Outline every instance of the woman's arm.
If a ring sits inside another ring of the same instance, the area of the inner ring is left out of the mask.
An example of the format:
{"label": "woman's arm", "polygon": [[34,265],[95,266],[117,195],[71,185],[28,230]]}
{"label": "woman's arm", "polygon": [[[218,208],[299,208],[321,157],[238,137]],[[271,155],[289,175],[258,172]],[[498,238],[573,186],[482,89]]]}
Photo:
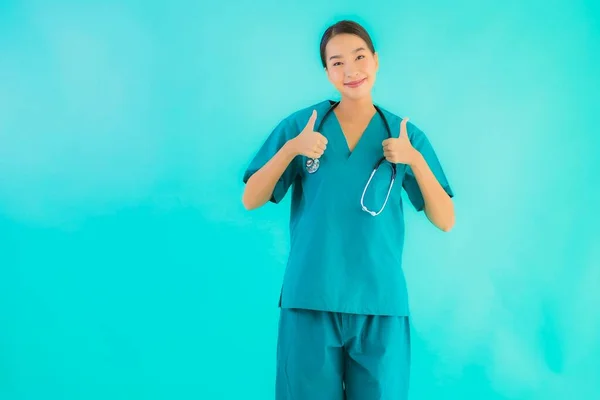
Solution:
{"label": "woman's arm", "polygon": [[429,220],[437,227],[441,230],[447,232],[454,226],[455,220],[454,206],[451,198],[439,183],[431,169],[429,167],[424,157],[417,151],[415,151],[414,161],[412,161],[410,165],[424,200],[424,211]]}
{"label": "woman's arm", "polygon": [[281,148],[264,166],[257,171],[249,178],[244,190],[242,200],[244,207],[248,210],[259,208],[268,202],[272,195],[275,187],[278,181],[282,176],[286,169],[293,160],[297,154],[289,140]]}
{"label": "woman's arm", "polygon": [[242,200],[245,208],[249,210],[260,207],[270,200],[279,180],[295,157],[300,155],[313,158],[318,158],[322,156],[325,150],[328,141],[322,134],[313,131],[317,115],[314,109],[306,125],[298,135],[285,142],[270,160],[253,174],[247,181]]}

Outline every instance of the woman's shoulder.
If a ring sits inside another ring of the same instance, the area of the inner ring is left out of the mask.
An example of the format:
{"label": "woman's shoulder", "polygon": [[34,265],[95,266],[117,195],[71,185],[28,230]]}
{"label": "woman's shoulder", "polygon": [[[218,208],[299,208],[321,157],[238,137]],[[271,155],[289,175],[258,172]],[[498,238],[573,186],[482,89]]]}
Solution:
{"label": "woman's shoulder", "polygon": [[324,115],[327,111],[335,102],[332,100],[327,99],[322,101],[302,107],[292,112],[287,116],[283,119],[289,124],[298,128],[303,129],[312,115],[313,111],[316,111],[317,115],[317,118],[315,122],[315,126],[318,126]]}
{"label": "woman's shoulder", "polygon": [[290,112],[282,118],[281,117],[271,133],[271,136],[282,138],[282,137],[289,138],[294,137],[304,129],[308,122],[314,110],[317,112],[317,118],[315,122],[315,127],[319,126],[321,120],[326,112],[334,102],[330,100],[324,100],[317,103],[305,106]]}
{"label": "woman's shoulder", "polygon": [[397,113],[378,105],[378,107],[381,111],[387,122],[393,134],[395,135],[399,134],[401,123],[404,118],[409,118],[409,120],[406,125],[407,125],[407,130],[410,138],[419,138],[425,136],[424,132],[418,127],[410,117],[401,115],[402,114]]}
{"label": "woman's shoulder", "polygon": [[399,126],[402,119],[402,116],[401,116],[397,113],[379,104],[376,104],[377,108],[381,111],[383,115],[386,119],[389,124],[393,125],[397,125]]}

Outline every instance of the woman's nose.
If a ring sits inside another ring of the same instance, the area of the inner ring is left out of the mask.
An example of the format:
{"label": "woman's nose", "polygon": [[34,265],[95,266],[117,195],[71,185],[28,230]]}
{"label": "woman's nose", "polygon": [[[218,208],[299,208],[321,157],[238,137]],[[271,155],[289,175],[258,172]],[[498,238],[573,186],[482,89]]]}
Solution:
{"label": "woman's nose", "polygon": [[345,63],[344,68],[344,73],[347,79],[348,78],[349,78],[357,76],[358,72],[354,65],[351,63]]}

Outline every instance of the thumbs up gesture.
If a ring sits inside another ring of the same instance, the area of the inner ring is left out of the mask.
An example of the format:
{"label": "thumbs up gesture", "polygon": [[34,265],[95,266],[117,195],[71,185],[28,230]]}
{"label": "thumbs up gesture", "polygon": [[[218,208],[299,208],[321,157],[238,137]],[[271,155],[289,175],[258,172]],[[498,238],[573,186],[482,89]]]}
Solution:
{"label": "thumbs up gesture", "polygon": [[400,128],[400,133],[398,138],[390,138],[383,141],[383,150],[386,160],[392,163],[398,163],[412,165],[416,159],[417,155],[417,150],[412,145],[408,137],[406,125],[410,118],[405,118],[401,121]]}
{"label": "thumbs up gesture", "polygon": [[294,138],[290,140],[294,154],[317,159],[321,157],[326,149],[328,141],[321,133],[314,131],[315,123],[317,116],[316,110],[313,110],[312,114],[303,130]]}

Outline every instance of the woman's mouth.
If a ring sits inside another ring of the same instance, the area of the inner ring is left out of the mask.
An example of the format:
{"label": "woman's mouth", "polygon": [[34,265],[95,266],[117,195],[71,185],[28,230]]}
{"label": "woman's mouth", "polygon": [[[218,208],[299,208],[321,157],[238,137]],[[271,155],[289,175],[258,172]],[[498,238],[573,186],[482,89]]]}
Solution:
{"label": "woman's mouth", "polygon": [[351,88],[355,88],[360,86],[366,79],[367,78],[363,78],[363,79],[346,83],[344,85]]}

